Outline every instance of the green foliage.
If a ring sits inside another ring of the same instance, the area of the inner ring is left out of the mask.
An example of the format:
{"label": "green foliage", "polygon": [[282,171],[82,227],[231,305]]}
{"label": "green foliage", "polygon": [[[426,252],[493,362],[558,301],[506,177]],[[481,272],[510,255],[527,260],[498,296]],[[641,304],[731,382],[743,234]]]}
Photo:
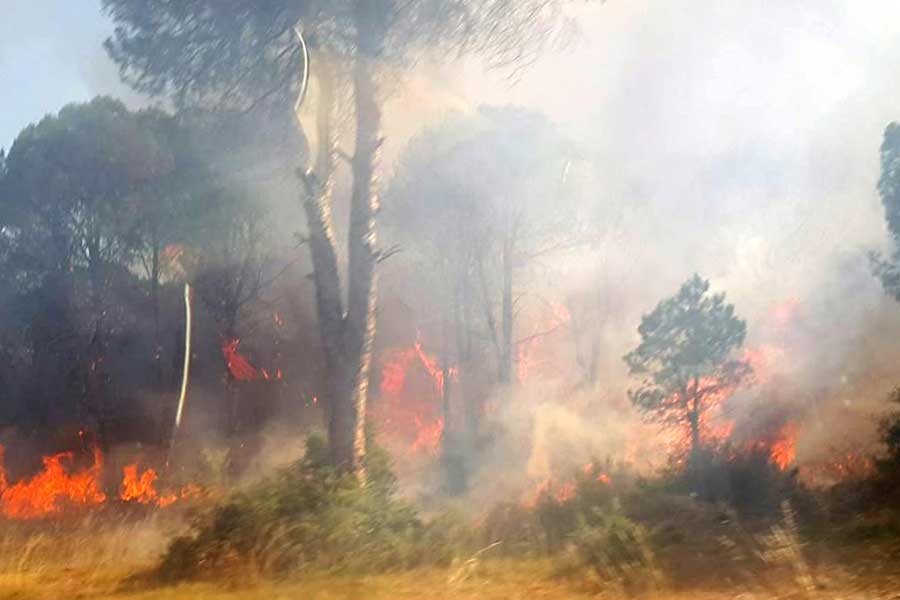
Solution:
{"label": "green foliage", "polygon": [[762,449],[736,449],[726,444],[718,447],[705,447],[699,452],[694,471],[686,471],[680,467],[673,467],[651,483],[643,484],[647,489],[654,488],[658,493],[675,496],[694,494],[699,486],[705,493],[697,498],[710,505],[723,504],[733,509],[743,518],[773,518],[780,514],[781,504],[784,500],[789,500],[807,517],[816,512],[812,495],[798,480],[798,472],[794,469],[783,470],[771,460],[769,451]]}
{"label": "green foliage", "polygon": [[878,184],[878,190],[885,213],[885,218],[888,229],[895,243],[895,248],[890,258],[885,259],[878,253],[872,253],[870,256],[874,273],[881,281],[885,291],[900,301],[900,248],[897,244],[900,240],[900,124],[893,122],[886,127],[880,151],[881,173]]}
{"label": "green foliage", "polygon": [[495,505],[487,515],[480,528],[483,545],[499,542],[497,553],[506,557],[517,558],[533,558],[546,555],[547,551],[547,533],[536,511],[515,502],[502,502]]}
{"label": "green foliage", "polygon": [[329,465],[329,453],[323,438],[309,437],[305,458],[274,476],[236,495],[198,520],[192,535],[175,539],[162,561],[159,574],[167,580],[220,575],[223,571],[248,574],[277,574],[300,568],[312,567],[370,572],[413,567],[425,564],[448,564],[455,554],[455,544],[465,542],[466,530],[459,518],[448,515],[425,524],[411,506],[395,498],[395,482],[386,453],[374,446],[367,454],[368,483],[362,488],[353,475],[342,475]]}
{"label": "green foliage", "polygon": [[314,55],[312,66],[317,69],[319,51],[341,60],[349,58],[358,50],[382,60],[401,60],[423,49],[423,45],[442,45],[456,50],[445,55],[456,57],[459,52],[478,52],[495,58],[508,66],[535,55],[557,31],[561,16],[560,3],[538,0],[430,0],[359,2],[351,0],[235,0],[230,2],[145,0],[103,0],[103,8],[116,25],[114,35],[104,44],[126,81],[141,91],[156,95],[173,95],[180,105],[208,103],[242,110],[264,104],[291,106],[302,72],[302,56],[292,28],[301,28]]}
{"label": "green foliage", "polygon": [[615,506],[616,498],[624,491],[621,487],[612,485],[606,477],[601,477],[600,471],[593,466],[586,470],[578,470],[574,475],[574,481],[565,488],[566,494],[559,488],[549,487],[542,491],[533,504],[529,506],[508,502],[498,504],[488,515],[481,528],[482,543],[500,542],[499,553],[509,557],[532,558],[558,552],[571,542],[571,538],[581,526],[598,524],[601,515]]}
{"label": "green foliage", "polygon": [[647,532],[643,527],[626,517],[619,510],[607,511],[596,510],[591,525],[584,521],[573,534],[571,538],[582,564],[590,568],[605,582],[615,581],[628,593],[632,593],[653,587],[658,576],[656,572],[654,555],[649,544]]}
{"label": "green foliage", "polygon": [[138,243],[136,221],[137,197],[133,192],[167,169],[171,158],[152,133],[119,101],[99,96],[87,104],[68,104],[55,116],[47,116],[40,123],[25,128],[17,137],[6,160],[6,172],[0,187],[0,220],[15,241],[16,266],[34,277],[89,268],[95,279],[110,277],[109,268],[126,264],[132,257]]}
{"label": "green foliage", "polygon": [[890,395],[890,401],[899,407],[881,420],[880,425],[881,440],[886,450],[886,456],[878,462],[879,468],[884,475],[896,475],[900,469],[900,388],[896,388]]}
{"label": "green foliage", "polygon": [[748,362],[732,358],[733,352],[743,344],[746,334],[746,323],[734,315],[734,306],[725,302],[725,294],[709,294],[709,282],[695,275],[683,284],[676,295],[659,303],[651,313],[643,316],[638,331],[641,338],[640,345],[623,357],[631,374],[642,378],[639,388],[628,391],[632,404],[654,421],[690,429],[693,451],[697,452],[701,443],[699,425],[703,415],[711,406],[710,399],[740,385],[751,376],[752,370]]}
{"label": "green foliage", "polygon": [[629,498],[635,493],[627,476],[615,474],[612,480],[592,464],[590,468],[578,471],[575,475],[573,487],[563,490],[548,488],[533,507],[505,503],[494,509],[482,527],[486,542],[500,542],[499,554],[516,558],[534,558],[543,555],[554,556],[562,572],[581,577],[587,569],[604,588],[614,584],[630,592],[641,590],[655,584],[657,577],[650,537],[647,530],[629,517],[622,507],[631,501],[620,503],[620,497]]}
{"label": "green foliage", "polygon": [[735,508],[741,516],[754,517],[778,515],[782,502],[792,499],[798,507],[812,508],[812,500],[797,478],[797,470],[782,470],[772,462],[767,451],[756,451],[742,452],[729,456],[720,456],[711,464],[709,477],[716,496]]}

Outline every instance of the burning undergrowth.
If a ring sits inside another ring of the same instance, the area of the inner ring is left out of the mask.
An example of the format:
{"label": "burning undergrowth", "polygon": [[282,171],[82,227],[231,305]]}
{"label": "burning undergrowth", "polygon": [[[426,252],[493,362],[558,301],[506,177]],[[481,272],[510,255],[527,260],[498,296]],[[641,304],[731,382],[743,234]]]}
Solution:
{"label": "burning undergrowth", "polygon": [[40,470],[16,480],[10,478],[3,463],[5,448],[0,445],[0,515],[9,520],[42,520],[73,516],[77,517],[109,507],[142,507],[146,509],[163,509],[179,502],[190,503],[209,494],[201,485],[191,483],[175,486],[171,484],[160,485],[158,470],[139,462],[124,463],[118,472],[107,464],[105,454],[95,446],[83,452],[68,451],[42,456]]}

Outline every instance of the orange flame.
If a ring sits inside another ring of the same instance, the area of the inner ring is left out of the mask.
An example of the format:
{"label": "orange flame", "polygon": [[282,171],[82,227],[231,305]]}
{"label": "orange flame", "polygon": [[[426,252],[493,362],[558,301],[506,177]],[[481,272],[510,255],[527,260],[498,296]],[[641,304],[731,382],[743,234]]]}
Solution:
{"label": "orange flame", "polygon": [[793,423],[788,423],[781,430],[779,439],[774,442],[770,448],[770,460],[782,470],[785,470],[793,464],[796,458],[796,444],[798,435],[797,426]]}
{"label": "orange flame", "polygon": [[418,430],[417,436],[410,448],[412,452],[421,451],[425,451],[431,454],[435,454],[439,448],[444,427],[444,422],[443,418],[439,418],[435,421],[429,424],[423,424],[417,416],[415,420]]}
{"label": "orange flame", "polygon": [[[72,472],[71,464],[74,458],[74,452],[66,452],[43,457],[43,470],[29,479],[10,485],[3,464],[4,447],[0,444],[0,514],[12,519],[36,519],[57,514],[68,508],[85,508],[104,504],[107,500],[106,494],[101,491],[101,479],[104,462],[102,452],[96,447],[93,451],[93,464],[88,468]],[[129,502],[166,507],[180,499],[184,500],[202,495],[203,491],[199,486],[188,484],[178,492],[162,495],[156,490],[157,472],[151,468],[140,471],[137,463],[123,467],[123,477],[118,498],[124,502]]]}
{"label": "orange flame", "polygon": [[119,498],[124,501],[135,501],[142,504],[146,504],[155,503],[158,499],[158,494],[155,488],[155,482],[158,476],[154,469],[146,469],[139,477],[137,464],[131,464],[123,467],[123,478]]}
{"label": "orange flame", "polygon": [[[453,380],[458,376],[455,366],[445,370],[436,358],[426,352],[421,342],[417,340],[410,348],[389,350],[382,365],[380,388],[382,395],[382,402],[375,412],[376,417],[385,428],[385,432],[393,436],[404,446],[408,445],[409,451],[437,454],[445,425],[443,418],[437,413],[439,404],[428,400],[432,395],[410,384],[410,370],[418,366],[420,375],[427,375],[434,393],[439,397],[443,394],[445,373]],[[413,382],[422,381],[413,375]]]}
{"label": "orange flame", "polygon": [[179,492],[160,495],[155,486],[158,476],[157,472],[153,468],[148,468],[139,474],[138,464],[131,464],[123,467],[123,478],[119,498],[126,502],[135,502],[148,505],[155,505],[161,508],[167,507],[179,500],[186,500],[202,496],[202,488],[193,484],[187,484]]}
{"label": "orange flame", "polygon": [[234,379],[240,381],[252,381],[258,379],[260,375],[256,368],[252,366],[248,360],[243,355],[238,352],[238,347],[240,343],[240,339],[237,338],[224,341],[221,349],[228,369]]}
{"label": "orange flame", "polygon": [[[61,453],[43,458],[44,470],[31,478],[9,487],[5,471],[0,479],[0,509],[5,516],[18,519],[33,519],[61,512],[66,504],[85,506],[101,504],[106,501],[106,495],[100,491],[99,480],[103,463],[102,453],[95,448],[94,453],[94,464],[88,469],[71,473],[63,463],[71,463],[74,457],[72,452]],[[2,447],[0,447],[0,458],[2,458]]]}

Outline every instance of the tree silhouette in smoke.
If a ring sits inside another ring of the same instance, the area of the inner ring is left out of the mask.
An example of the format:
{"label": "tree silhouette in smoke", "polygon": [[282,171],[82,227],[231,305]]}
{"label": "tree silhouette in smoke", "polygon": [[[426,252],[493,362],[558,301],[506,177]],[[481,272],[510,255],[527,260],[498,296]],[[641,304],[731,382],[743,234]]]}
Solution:
{"label": "tree silhouette in smoke", "polygon": [[623,357],[631,374],[642,377],[640,385],[628,392],[632,403],[651,420],[684,429],[690,434],[691,464],[694,469],[704,442],[701,438],[703,417],[716,401],[746,381],[753,373],[748,361],[733,358],[734,351],[743,344],[746,333],[746,323],[734,315],[734,306],[726,303],[724,294],[710,294],[708,281],[696,274],[683,284],[676,295],[661,302],[648,314],[643,316],[638,331],[641,338],[640,345]]}

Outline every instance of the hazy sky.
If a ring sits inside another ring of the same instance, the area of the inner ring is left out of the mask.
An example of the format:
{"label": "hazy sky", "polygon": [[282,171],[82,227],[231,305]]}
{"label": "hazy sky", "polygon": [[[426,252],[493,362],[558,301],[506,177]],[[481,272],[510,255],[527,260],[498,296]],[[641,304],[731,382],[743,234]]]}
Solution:
{"label": "hazy sky", "polygon": [[[669,289],[690,272],[699,270],[760,307],[779,297],[805,296],[839,264],[885,242],[883,219],[874,187],[878,176],[878,148],[883,127],[900,114],[900,48],[893,25],[900,21],[900,3],[852,0],[796,0],[773,2],[715,1],[610,0],[583,4],[582,38],[566,52],[543,59],[511,89],[499,74],[484,75],[472,67],[444,69],[434,82],[426,76],[410,96],[421,104],[438,97],[438,107],[456,108],[477,102],[518,103],[545,111],[588,148],[600,180],[596,193],[601,210],[614,212],[631,239],[653,237],[655,244],[627,248],[627,262],[642,262],[630,275],[636,288]],[[100,45],[111,28],[94,0],[7,0],[0,28],[0,80],[4,92],[0,109],[0,145],[7,146],[22,127],[72,100],[85,100],[98,93],[128,94]],[[421,114],[406,109],[387,114],[396,142],[422,126],[418,118],[434,118],[436,109],[420,109]]]}
{"label": "hazy sky", "polygon": [[98,0],[3,0],[3,17],[0,21],[0,128],[0,147],[8,147],[19,131],[28,124],[72,101],[86,100],[98,93],[122,93],[127,91],[117,84],[115,67],[107,57],[100,44],[111,31],[111,23],[100,13]]}

